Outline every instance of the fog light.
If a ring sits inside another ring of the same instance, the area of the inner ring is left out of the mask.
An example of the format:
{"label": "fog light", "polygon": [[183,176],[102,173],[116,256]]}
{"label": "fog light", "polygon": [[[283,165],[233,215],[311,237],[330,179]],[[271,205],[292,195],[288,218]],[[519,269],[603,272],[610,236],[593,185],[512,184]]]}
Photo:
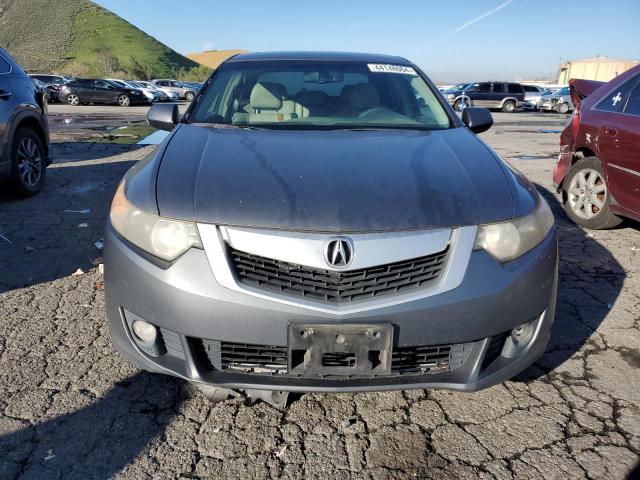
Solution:
{"label": "fog light", "polygon": [[516,345],[524,347],[529,341],[533,335],[533,328],[532,323],[528,322],[515,327],[511,332],[511,336]]}
{"label": "fog light", "polygon": [[157,335],[157,331],[156,327],[144,321],[139,320],[135,320],[132,325],[133,332],[137,338],[143,342],[151,344],[155,342]]}
{"label": "fog light", "polygon": [[506,341],[501,355],[508,358],[517,358],[525,351],[533,339],[535,334],[536,328],[538,324],[539,318],[534,319],[517,326],[511,330],[510,334]]}

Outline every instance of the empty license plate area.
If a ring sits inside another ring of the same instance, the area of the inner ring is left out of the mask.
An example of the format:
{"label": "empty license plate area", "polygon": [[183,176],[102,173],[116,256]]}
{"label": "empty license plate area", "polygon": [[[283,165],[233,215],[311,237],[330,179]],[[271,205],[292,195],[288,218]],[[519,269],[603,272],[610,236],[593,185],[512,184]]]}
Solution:
{"label": "empty license plate area", "polygon": [[391,358],[393,330],[391,326],[386,324],[372,325],[342,325],[290,324],[288,334],[288,372],[295,374],[343,375],[364,374],[389,374],[391,369]]}

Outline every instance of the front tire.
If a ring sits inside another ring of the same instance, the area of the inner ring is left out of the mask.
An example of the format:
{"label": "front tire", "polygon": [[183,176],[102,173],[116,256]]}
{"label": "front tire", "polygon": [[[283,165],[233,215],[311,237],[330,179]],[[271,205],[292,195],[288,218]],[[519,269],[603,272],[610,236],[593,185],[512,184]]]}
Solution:
{"label": "front tire", "polygon": [[569,170],[563,184],[563,204],[565,211],[570,219],[577,224],[589,229],[609,229],[615,227],[623,220],[611,212],[610,205],[610,198],[605,173],[601,163],[597,157],[586,157],[575,163]]}
{"label": "front tire", "polygon": [[21,196],[26,197],[32,196],[41,191],[44,185],[46,174],[46,159],[45,150],[41,140],[33,129],[26,127],[22,127],[16,133],[13,140],[11,152],[12,156],[12,172],[11,177],[12,185],[16,193]]}
{"label": "front tire", "polygon": [[187,92],[185,95],[185,99],[190,102],[193,100],[194,96],[195,96],[193,92]]}
{"label": "front tire", "polygon": [[516,106],[515,102],[509,100],[504,103],[502,107],[502,111],[506,113],[511,113],[515,111]]}
{"label": "front tire", "polygon": [[[462,99],[459,99],[455,101],[453,107],[456,112],[462,112],[463,108],[463,103]],[[464,102],[464,107],[469,106],[467,101]]]}
{"label": "front tire", "polygon": [[123,95],[118,96],[118,97],[117,101],[119,106],[124,107],[129,107],[131,103],[130,98],[126,95],[123,94]]}
{"label": "front tire", "polygon": [[74,93],[73,93],[66,95],[66,100],[67,104],[74,106],[78,106],[80,103],[80,99],[78,95]]}
{"label": "front tire", "polygon": [[569,109],[569,105],[567,103],[563,103],[557,108],[558,113],[564,114],[568,113]]}

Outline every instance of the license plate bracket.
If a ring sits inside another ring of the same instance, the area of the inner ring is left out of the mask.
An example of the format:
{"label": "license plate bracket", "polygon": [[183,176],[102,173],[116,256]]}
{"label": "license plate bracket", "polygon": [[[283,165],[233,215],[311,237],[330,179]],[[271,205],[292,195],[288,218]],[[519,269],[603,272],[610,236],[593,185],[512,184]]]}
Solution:
{"label": "license plate bracket", "polygon": [[288,372],[292,374],[341,375],[373,374],[380,375],[390,374],[391,369],[391,359],[393,340],[393,327],[389,324],[375,324],[365,325],[361,324],[343,325],[309,324],[290,324],[288,331]]}

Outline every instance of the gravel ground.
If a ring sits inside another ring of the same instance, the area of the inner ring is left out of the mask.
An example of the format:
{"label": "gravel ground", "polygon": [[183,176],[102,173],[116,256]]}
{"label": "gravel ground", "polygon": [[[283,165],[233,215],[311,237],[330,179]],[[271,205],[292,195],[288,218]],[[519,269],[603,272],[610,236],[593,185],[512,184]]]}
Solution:
{"label": "gravel ground", "polygon": [[[419,390],[385,393],[298,396],[284,412],[263,403],[248,406],[238,399],[212,405],[184,381],[139,371],[113,351],[103,316],[104,298],[101,277],[94,264],[100,261],[99,239],[111,196],[123,172],[154,147],[61,143],[53,146],[54,165],[49,169],[46,190],[35,198],[18,201],[0,196],[0,262],[0,478],[65,478],[400,478],[573,479],[585,478],[624,479],[640,461],[640,226],[630,223],[608,232],[586,232],[567,221],[552,190],[551,174],[558,145],[558,134],[540,131],[560,129],[564,120],[555,115],[496,114],[497,126],[482,136],[514,166],[528,175],[552,204],[559,228],[561,256],[558,308],[552,339],[545,356],[513,381],[474,394]],[[79,267],[85,274],[73,275]]]}

